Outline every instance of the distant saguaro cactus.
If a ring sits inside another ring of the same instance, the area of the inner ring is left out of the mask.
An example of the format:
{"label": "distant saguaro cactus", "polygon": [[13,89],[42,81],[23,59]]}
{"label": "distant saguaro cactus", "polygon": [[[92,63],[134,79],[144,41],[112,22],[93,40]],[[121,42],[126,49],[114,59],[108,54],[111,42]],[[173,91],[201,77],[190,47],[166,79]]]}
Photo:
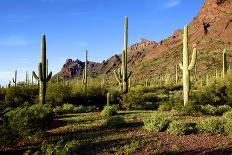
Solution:
{"label": "distant saguaro cactus", "polygon": [[186,26],[184,27],[183,44],[183,65],[181,62],[179,65],[183,72],[183,93],[184,105],[186,105],[188,103],[189,99],[189,93],[190,77],[190,70],[193,69],[194,65],[196,64],[197,52],[196,48],[194,47],[192,55],[192,59],[190,64],[189,65],[188,54],[188,26]]}
{"label": "distant saguaro cactus", "polygon": [[46,75],[47,70],[46,59],[47,61],[46,56],[46,38],[44,34],[42,35],[41,56],[42,54],[41,59],[41,61],[38,66],[38,77],[34,71],[33,70],[33,75],[35,79],[39,81],[39,94],[40,102],[41,104],[45,104],[45,100],[46,92],[47,82],[51,79],[52,73],[51,71],[47,77]]}
{"label": "distant saguaro cactus", "polygon": [[225,48],[223,51],[223,73],[222,71],[223,75],[223,79],[227,73],[227,66],[228,68],[227,59],[227,51]]}
{"label": "distant saguaro cactus", "polygon": [[127,56],[128,40],[128,17],[125,17],[124,26],[124,49],[122,53],[122,60],[121,69],[119,69],[117,73],[117,71],[114,71],[114,72],[116,79],[118,82],[121,88],[123,93],[125,94],[128,93],[128,88],[129,86],[128,81],[132,73],[133,72],[129,72],[129,73],[128,75],[127,64]]}
{"label": "distant saguaro cactus", "polygon": [[107,92],[107,106],[109,106],[111,102],[111,96],[110,92]]}
{"label": "distant saguaro cactus", "polygon": [[87,88],[88,84],[87,75],[87,70],[88,56],[88,51],[86,50],[85,64],[85,66],[84,70],[82,74],[83,74],[82,83],[83,81],[84,87],[85,95],[87,95]]}
{"label": "distant saguaro cactus", "polygon": [[14,78],[12,80],[15,86],[17,86],[17,70],[15,70],[14,74]]}
{"label": "distant saguaro cactus", "polygon": [[29,84],[29,77],[28,72],[26,72],[26,76],[25,80],[26,84]]}

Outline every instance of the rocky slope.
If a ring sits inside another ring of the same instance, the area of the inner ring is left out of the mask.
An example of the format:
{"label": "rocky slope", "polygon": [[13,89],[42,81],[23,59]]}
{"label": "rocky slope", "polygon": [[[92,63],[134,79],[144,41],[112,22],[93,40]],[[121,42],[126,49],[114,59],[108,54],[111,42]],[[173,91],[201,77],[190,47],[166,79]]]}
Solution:
{"label": "rocky slope", "polygon": [[[216,68],[220,70],[221,64],[221,52],[224,47],[232,51],[232,0],[205,0],[205,1],[199,13],[192,21],[189,25],[189,48],[196,44],[198,49],[198,54],[197,69],[202,76],[207,71],[213,72]],[[171,36],[157,43],[143,39],[138,43],[133,45],[128,49],[129,53],[128,61],[129,65],[129,70],[133,70],[133,79],[155,78],[158,75],[165,73],[175,73],[175,67],[182,59],[182,30],[176,30]],[[113,70],[119,67],[120,63],[120,56],[116,55],[101,63],[89,62],[88,68],[91,76],[104,75],[109,78],[112,78]],[[74,61],[69,59],[62,68],[60,74],[64,78],[69,78],[77,76],[81,74],[84,64],[84,63],[78,60]],[[231,62],[231,57],[229,57],[229,61]]]}

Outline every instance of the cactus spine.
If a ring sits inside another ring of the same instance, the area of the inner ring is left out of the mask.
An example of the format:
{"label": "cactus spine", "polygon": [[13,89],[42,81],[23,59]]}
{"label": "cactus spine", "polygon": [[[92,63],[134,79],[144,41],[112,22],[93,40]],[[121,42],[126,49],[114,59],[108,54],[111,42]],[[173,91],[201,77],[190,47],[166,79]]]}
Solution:
{"label": "cactus spine", "polygon": [[40,102],[41,104],[45,104],[46,89],[47,83],[51,78],[52,74],[52,73],[51,71],[47,77],[46,74],[47,70],[46,59],[47,61],[46,56],[46,38],[44,34],[42,35],[41,52],[41,61],[38,65],[38,77],[34,71],[33,70],[33,75],[36,80],[38,80],[39,84],[39,96]]}
{"label": "cactus spine", "polygon": [[88,85],[87,81],[88,83],[87,78],[87,66],[88,56],[87,58],[88,54],[88,52],[86,49],[86,55],[85,60],[86,58],[85,62],[85,66],[83,76],[82,83],[83,81],[84,87],[85,95],[87,95],[87,83]]}
{"label": "cactus spine", "polygon": [[17,86],[17,70],[15,70],[14,74],[14,78],[12,80],[15,86]]}
{"label": "cactus spine", "polygon": [[223,51],[223,79],[227,73],[227,51],[225,48]]}
{"label": "cactus spine", "polygon": [[193,50],[191,63],[189,65],[188,54],[188,26],[186,26],[184,27],[183,44],[183,64],[181,63],[179,64],[181,69],[182,69],[183,73],[183,93],[184,105],[187,105],[189,98],[189,92],[190,74],[190,70],[194,67],[196,63],[197,51],[195,47],[194,48]]}
{"label": "cactus spine", "polygon": [[111,102],[111,96],[110,92],[107,92],[107,106],[109,106]]}
{"label": "cactus spine", "polygon": [[121,69],[119,69],[117,73],[117,71],[114,71],[116,79],[121,87],[122,91],[124,94],[128,93],[128,88],[129,86],[128,81],[132,73],[131,71],[128,75],[127,64],[127,56],[128,40],[128,17],[125,17],[124,26],[124,49],[122,53],[122,60]]}

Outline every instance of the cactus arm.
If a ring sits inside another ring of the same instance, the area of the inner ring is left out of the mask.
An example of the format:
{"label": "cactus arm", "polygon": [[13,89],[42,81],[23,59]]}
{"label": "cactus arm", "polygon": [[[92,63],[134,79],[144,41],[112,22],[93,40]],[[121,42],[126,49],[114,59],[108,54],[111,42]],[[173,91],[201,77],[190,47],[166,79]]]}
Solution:
{"label": "cactus arm", "polygon": [[132,71],[130,71],[126,79],[127,81],[129,79],[132,73]]}
{"label": "cactus arm", "polygon": [[193,50],[191,63],[190,64],[188,68],[188,70],[194,69],[193,68],[195,65],[196,64],[197,52],[196,48],[193,49]]}
{"label": "cactus arm", "polygon": [[116,79],[118,83],[122,83],[121,82],[120,74],[115,70],[114,69],[114,74]]}
{"label": "cactus arm", "polygon": [[183,69],[183,64],[181,63],[179,63],[179,66],[182,71]]}
{"label": "cactus arm", "polygon": [[35,78],[38,82],[39,78],[34,71],[32,73],[34,78]]}
{"label": "cactus arm", "polygon": [[46,80],[47,83],[51,78],[52,76],[52,72],[50,72],[47,77]]}

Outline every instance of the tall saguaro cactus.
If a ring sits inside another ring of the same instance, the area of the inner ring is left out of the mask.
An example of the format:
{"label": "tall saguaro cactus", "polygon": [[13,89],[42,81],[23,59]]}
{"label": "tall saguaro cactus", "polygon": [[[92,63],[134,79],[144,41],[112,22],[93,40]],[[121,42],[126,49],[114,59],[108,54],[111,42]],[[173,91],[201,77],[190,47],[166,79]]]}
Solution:
{"label": "tall saguaro cactus", "polygon": [[33,75],[35,79],[39,81],[39,93],[40,103],[45,104],[45,100],[46,92],[47,82],[51,79],[52,73],[51,71],[49,74],[50,75],[46,75],[47,70],[46,59],[47,61],[46,56],[46,38],[44,34],[42,35],[41,52],[41,61],[38,66],[38,77],[34,71],[33,70]]}
{"label": "tall saguaro cactus", "polygon": [[121,69],[119,69],[117,73],[117,71],[114,71],[116,79],[119,83],[120,87],[121,85],[122,91],[122,92],[126,94],[127,92],[128,94],[128,81],[132,73],[131,71],[128,75],[127,64],[127,56],[128,40],[128,17],[125,17],[124,26],[124,49],[122,53],[122,60]]}
{"label": "tall saguaro cactus", "polygon": [[181,62],[179,65],[183,72],[183,94],[184,104],[185,106],[188,102],[189,98],[189,93],[190,77],[190,71],[195,65],[196,64],[197,52],[196,48],[194,47],[192,55],[192,59],[190,64],[189,65],[188,50],[188,26],[186,26],[184,27],[183,42],[183,65]]}
{"label": "tall saguaro cactus", "polygon": [[88,52],[86,49],[86,55],[85,60],[86,58],[85,62],[85,66],[83,74],[82,72],[83,76],[82,81],[84,85],[85,96],[86,94],[87,96],[87,88],[88,84],[87,75],[87,66],[88,56]]}
{"label": "tall saguaro cactus", "polygon": [[17,70],[15,70],[14,74],[14,78],[12,80],[15,86],[17,86]]}
{"label": "tall saguaro cactus", "polygon": [[227,51],[225,48],[223,51],[223,70],[222,75],[223,73],[223,79],[227,73],[227,66],[228,68],[227,63]]}

